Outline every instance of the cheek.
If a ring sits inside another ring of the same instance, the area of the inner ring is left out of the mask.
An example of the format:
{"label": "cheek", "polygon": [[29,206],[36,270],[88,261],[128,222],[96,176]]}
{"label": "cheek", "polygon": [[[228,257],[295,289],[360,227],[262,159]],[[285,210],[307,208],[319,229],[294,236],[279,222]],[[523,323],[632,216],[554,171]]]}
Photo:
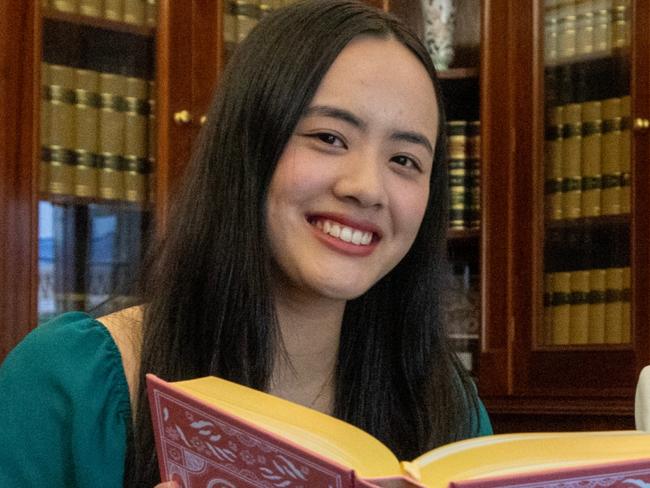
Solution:
{"label": "cheek", "polygon": [[406,234],[411,241],[414,240],[418,232],[427,208],[429,193],[428,187],[414,189],[401,197],[396,207],[396,211],[395,216],[402,230]]}

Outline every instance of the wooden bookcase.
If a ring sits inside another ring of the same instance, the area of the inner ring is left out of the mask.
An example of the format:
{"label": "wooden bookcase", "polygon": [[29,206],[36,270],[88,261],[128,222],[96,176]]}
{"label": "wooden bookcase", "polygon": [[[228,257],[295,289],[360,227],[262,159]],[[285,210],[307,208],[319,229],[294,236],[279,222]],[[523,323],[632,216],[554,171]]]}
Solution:
{"label": "wooden bookcase", "polygon": [[[441,74],[444,84],[476,80],[475,108],[481,120],[481,229],[450,233],[451,251],[464,256],[480,268],[481,326],[477,373],[479,389],[498,431],[632,428],[633,424],[633,393],[639,370],[650,361],[650,186],[650,133],[641,127],[632,131],[631,210],[629,218],[615,217],[613,226],[627,226],[632,273],[631,298],[632,335],[629,343],[615,345],[544,347],[535,339],[543,321],[544,246],[547,229],[544,217],[544,0],[463,0],[460,7],[473,9],[479,27],[462,31],[463,39],[478,35],[481,49],[459,48],[460,64]],[[0,359],[37,323],[38,255],[39,66],[42,47],[42,12],[38,2],[0,1],[4,14],[0,20],[0,95],[4,101],[0,108],[0,351]],[[224,63],[223,0],[161,0],[157,27],[149,33],[155,37],[155,62],[157,133],[154,212],[157,226],[164,226],[169,198],[179,179]],[[630,90],[632,101],[632,120],[650,118],[650,4],[640,0],[631,0]],[[417,0],[378,0],[370,2],[404,17],[416,27],[421,13]]]}

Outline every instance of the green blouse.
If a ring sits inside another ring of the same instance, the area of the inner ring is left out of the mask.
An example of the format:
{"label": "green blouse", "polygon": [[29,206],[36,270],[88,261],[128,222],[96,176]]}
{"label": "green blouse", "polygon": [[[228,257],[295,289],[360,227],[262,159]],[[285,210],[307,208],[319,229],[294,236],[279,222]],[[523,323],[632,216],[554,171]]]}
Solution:
{"label": "green blouse", "polygon": [[120,353],[108,331],[102,324],[83,313],[71,311],[35,329],[8,355],[0,370],[0,487],[89,487],[116,488],[122,486],[126,445],[127,427],[131,422],[130,399]]}
{"label": "green blouse", "polygon": [[[11,352],[0,368],[0,487],[50,487],[109,488],[122,487],[127,434],[131,421],[130,399],[120,353],[109,332],[102,324],[85,313],[70,312],[36,328]],[[490,435],[492,430],[488,415],[481,402],[478,435]]]}

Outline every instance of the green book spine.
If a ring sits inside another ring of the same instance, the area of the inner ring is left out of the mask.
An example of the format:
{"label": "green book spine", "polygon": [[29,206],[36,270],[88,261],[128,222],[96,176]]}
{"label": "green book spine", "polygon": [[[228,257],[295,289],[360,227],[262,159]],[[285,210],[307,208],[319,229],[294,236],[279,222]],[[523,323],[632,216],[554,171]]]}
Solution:
{"label": "green book spine", "polygon": [[619,49],[624,48],[630,45],[630,35],[629,0],[613,0],[612,11],[612,48]]}
{"label": "green book spine", "polygon": [[75,104],[76,98],[74,90],[75,80],[73,68],[67,66],[50,64],[48,69],[49,75],[49,129],[50,153],[48,191],[54,194],[74,194],[74,168],[76,160],[72,151],[75,141],[74,133],[75,125]]}
{"label": "green book spine", "polygon": [[156,27],[158,23],[157,19],[158,15],[158,6],[156,0],[146,0],[145,20],[145,24],[149,27]]}
{"label": "green book spine", "polygon": [[577,29],[576,38],[576,54],[579,56],[593,53],[594,49],[594,17],[593,4],[592,0],[581,0],[576,3],[576,25]]}
{"label": "green book spine", "polygon": [[559,29],[558,22],[558,13],[557,0],[547,0],[545,3],[545,33],[544,43],[546,64],[554,64],[558,57],[558,33]]}
{"label": "green book spine", "polygon": [[113,200],[121,200],[125,199],[124,175],[124,165],[123,158],[119,155],[104,153],[100,156],[99,165],[99,196],[104,199]]}
{"label": "green book spine", "polygon": [[449,216],[450,220],[449,225],[451,229],[464,229],[467,227],[468,215],[470,210],[468,203],[469,197],[467,180],[468,176],[467,172],[468,168],[468,152],[467,121],[461,120],[452,120],[447,123],[448,139],[448,179],[450,200],[449,211]]}

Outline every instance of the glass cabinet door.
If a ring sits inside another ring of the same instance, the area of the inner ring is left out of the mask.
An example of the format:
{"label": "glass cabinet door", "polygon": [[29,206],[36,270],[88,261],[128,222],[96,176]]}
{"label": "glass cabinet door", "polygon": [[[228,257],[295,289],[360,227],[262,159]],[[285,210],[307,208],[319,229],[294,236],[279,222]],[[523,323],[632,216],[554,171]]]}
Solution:
{"label": "glass cabinet door", "polygon": [[630,58],[631,0],[544,0],[544,91],[545,95],[544,182],[543,320],[536,334],[537,346],[552,348],[607,348],[630,345],[632,333],[630,298],[631,279],[630,240],[631,206],[631,119]]}
{"label": "glass cabinet door", "polygon": [[41,157],[39,168],[38,317],[40,322],[64,311],[81,310],[102,314],[123,306],[133,293],[132,289],[149,230],[152,207],[155,132],[154,127],[154,48],[157,6],[155,1],[127,0],[51,0],[42,2],[39,15],[42,44],[41,73],[40,135]]}

